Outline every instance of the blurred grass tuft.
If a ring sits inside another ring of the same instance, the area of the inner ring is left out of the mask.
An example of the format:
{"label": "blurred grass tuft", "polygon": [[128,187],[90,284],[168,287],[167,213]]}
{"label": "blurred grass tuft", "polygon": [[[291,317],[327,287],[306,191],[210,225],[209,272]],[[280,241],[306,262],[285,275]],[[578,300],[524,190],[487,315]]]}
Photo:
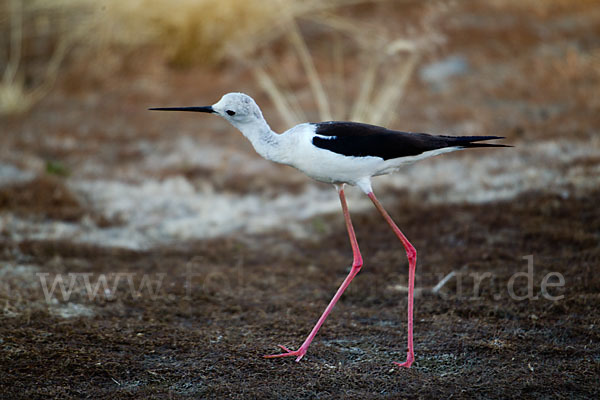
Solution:
{"label": "blurred grass tuft", "polygon": [[[348,119],[378,124],[389,124],[422,54],[440,42],[436,24],[449,6],[444,2],[424,3],[422,19],[413,23],[416,33],[408,37],[398,37],[398,31],[371,24],[366,26],[359,24],[354,13],[350,16],[337,11],[366,3],[380,3],[386,0],[223,0],[218,2],[207,0],[102,0],[11,0],[0,6],[0,53],[8,57],[0,59],[0,67],[4,72],[0,87],[0,114],[14,114],[26,112],[50,90],[63,64],[78,59],[88,63],[87,73],[111,74],[110,62],[116,58],[121,64],[126,62],[127,56],[142,48],[160,49],[172,66],[213,65],[227,61],[237,63],[251,70],[257,85],[267,93],[284,121],[289,125],[310,119],[303,111],[307,102],[300,99],[303,87],[307,89],[321,120]],[[302,73],[302,82],[293,82],[281,68],[282,59],[286,57],[294,62]],[[362,66],[358,69],[344,64],[344,53],[352,50]],[[323,39],[332,43],[327,49],[315,49]],[[309,24],[313,30],[307,34],[321,32],[309,39],[303,27]],[[334,67],[323,68],[325,59]]]}
{"label": "blurred grass tuft", "polygon": [[46,162],[46,173],[53,175],[62,177],[66,177],[70,175],[70,172],[66,165],[59,161],[53,160],[49,160],[47,161]]}

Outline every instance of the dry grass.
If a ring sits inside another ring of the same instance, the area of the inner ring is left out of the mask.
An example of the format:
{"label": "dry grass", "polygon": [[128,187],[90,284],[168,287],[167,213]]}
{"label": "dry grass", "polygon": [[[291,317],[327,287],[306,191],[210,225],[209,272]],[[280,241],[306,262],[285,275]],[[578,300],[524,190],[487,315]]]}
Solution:
{"label": "dry grass", "polygon": [[[275,43],[292,55],[304,75],[304,86],[309,88],[320,119],[351,119],[374,123],[389,123],[393,117],[390,111],[397,105],[422,52],[430,46],[437,33],[427,21],[419,21],[425,28],[420,31],[422,40],[399,38],[372,27],[360,27],[352,17],[342,17],[339,11],[360,3],[377,3],[377,0],[340,0],[295,2],[290,0],[224,0],[217,3],[206,0],[181,0],[175,3],[165,0],[120,1],[108,0],[101,2],[90,0],[33,0],[26,2],[13,0],[1,10],[0,29],[11,39],[0,42],[8,57],[0,62],[4,72],[0,88],[0,114],[14,114],[26,111],[49,91],[69,50],[73,60],[103,57],[104,65],[117,54],[149,46],[161,48],[172,65],[213,64],[226,60],[243,63],[252,70],[258,84],[269,96],[286,123],[291,125],[308,118],[301,110],[307,107],[298,100],[296,90],[289,89],[290,83],[285,81],[285,73],[272,73],[280,68],[281,57],[272,50]],[[321,53],[314,56],[312,43],[308,43],[300,25],[309,23],[329,31],[328,39],[334,56],[327,59],[334,65],[332,73],[325,73],[319,69],[323,64]],[[348,76],[348,69],[344,62],[344,53],[348,48],[358,52],[365,65],[354,76]],[[348,93],[347,82],[363,81],[352,105],[346,105],[339,99]],[[440,15],[443,7],[437,6],[424,16],[432,21]],[[39,41],[46,42],[46,51],[41,54],[34,53]],[[110,73],[105,65],[103,73]]]}
{"label": "dry grass", "polygon": [[147,46],[159,47],[163,49],[171,63],[179,65],[194,63],[213,63],[224,59],[227,44],[233,42],[251,45],[253,35],[273,23],[277,16],[279,7],[289,2],[274,0],[252,1],[233,0],[221,1],[216,8],[213,1],[202,0],[182,0],[175,3],[163,0],[125,1],[110,0],[99,2],[88,0],[34,0],[28,1],[12,0],[0,5],[0,69],[3,73],[0,83],[0,114],[8,115],[25,112],[50,90],[59,72],[59,67],[70,49],[73,59],[101,58],[105,75],[111,72],[106,66],[106,55],[110,52],[110,57]]}
{"label": "dry grass", "polygon": [[0,83],[0,115],[23,113],[44,96],[51,88],[57,76],[60,65],[67,51],[68,45],[67,37],[58,40],[51,54],[43,64],[42,69],[37,72],[37,79],[32,83],[26,84],[27,73],[32,74],[23,63],[24,48],[26,41],[30,41],[37,34],[36,23],[39,27],[41,21],[37,19],[35,15],[30,15],[24,4],[18,0],[12,0],[3,5],[7,8],[1,10],[4,18],[0,19],[0,25],[5,33],[2,47],[6,47],[5,58],[1,60],[0,64],[3,68],[3,74]]}
{"label": "dry grass", "polygon": [[[259,85],[270,97],[286,124],[291,125],[311,119],[302,110],[299,90],[294,88],[302,85],[280,71],[282,59],[291,60],[300,67],[316,106],[319,120],[351,120],[384,125],[392,123],[395,110],[401,100],[406,86],[423,54],[436,48],[444,39],[435,28],[450,8],[446,3],[433,3],[424,6],[420,19],[411,24],[413,35],[398,35],[394,31],[364,23],[355,17],[345,17],[332,10],[320,10],[301,17],[287,15],[286,32],[280,39],[283,54],[275,54],[268,42],[260,48],[261,57],[249,57],[243,53],[232,52],[239,60],[248,63]],[[311,49],[301,28],[299,22],[306,26],[318,25],[314,30],[326,31],[315,42],[326,42],[325,49]],[[360,61],[361,65],[359,69],[346,65],[344,54],[353,52],[352,62]]]}
{"label": "dry grass", "polygon": [[[425,2],[417,5],[424,10],[409,25],[412,34],[399,34],[370,20],[370,25],[360,20],[359,13],[343,13],[350,7],[367,3],[380,3],[386,0],[224,0],[217,2],[209,0],[139,0],[135,1],[107,0],[100,2],[92,0],[9,0],[0,7],[0,69],[3,73],[0,83],[0,114],[16,114],[26,111],[50,90],[66,57],[70,54],[70,59],[96,59],[100,74],[110,74],[109,60],[144,47],[161,48],[171,65],[214,64],[227,60],[245,65],[252,71],[257,83],[269,96],[287,126],[310,118],[301,110],[315,108],[320,120],[347,119],[386,125],[393,122],[394,114],[415,69],[423,55],[444,41],[437,29],[453,2],[449,1]],[[525,7],[533,12],[547,14],[572,4],[567,0],[503,1],[497,2],[497,7]],[[301,82],[292,80],[282,68],[285,58],[303,74]],[[351,50],[362,65],[357,69],[346,65],[344,56]],[[306,26],[325,32],[316,39],[306,37]],[[300,98],[303,86],[310,89],[311,104]],[[327,44],[325,52],[317,50],[323,39]],[[577,0],[577,4],[592,0]]]}

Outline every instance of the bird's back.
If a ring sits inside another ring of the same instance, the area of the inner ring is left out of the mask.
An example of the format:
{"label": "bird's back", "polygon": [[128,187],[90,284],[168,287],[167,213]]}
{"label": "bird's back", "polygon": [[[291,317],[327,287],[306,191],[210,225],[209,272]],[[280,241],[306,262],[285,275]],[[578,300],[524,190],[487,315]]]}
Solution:
{"label": "bird's back", "polygon": [[495,136],[437,136],[424,133],[414,133],[391,130],[383,127],[361,123],[332,121],[313,124],[315,128],[315,135],[312,140],[314,146],[350,157],[378,157],[384,160],[415,156],[428,152],[451,147],[461,148],[480,147],[507,147],[503,145],[478,143],[476,142],[502,138]]}

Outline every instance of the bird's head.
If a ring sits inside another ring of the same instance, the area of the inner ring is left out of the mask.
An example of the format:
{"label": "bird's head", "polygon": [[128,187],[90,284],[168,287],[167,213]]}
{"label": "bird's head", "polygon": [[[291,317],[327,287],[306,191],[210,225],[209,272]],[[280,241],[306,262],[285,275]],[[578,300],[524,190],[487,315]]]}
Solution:
{"label": "bird's head", "polygon": [[251,97],[243,93],[227,93],[219,101],[212,106],[213,112],[221,116],[231,122],[250,122],[257,119],[263,119],[262,114],[258,106]]}
{"label": "bird's head", "polygon": [[211,106],[193,107],[179,107],[157,108],[150,108],[150,110],[171,111],[185,111],[211,113],[219,115],[228,121],[233,125],[239,128],[244,125],[263,120],[263,116],[259,107],[251,97],[243,93],[227,93],[219,101]]}

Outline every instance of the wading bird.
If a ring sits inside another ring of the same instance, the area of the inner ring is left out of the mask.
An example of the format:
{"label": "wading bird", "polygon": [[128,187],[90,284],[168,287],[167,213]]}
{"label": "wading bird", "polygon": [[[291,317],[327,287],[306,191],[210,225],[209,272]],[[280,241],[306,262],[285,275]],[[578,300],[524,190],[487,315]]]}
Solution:
{"label": "wading bird", "polygon": [[227,93],[213,106],[153,108],[149,110],[204,112],[221,116],[239,130],[251,143],[258,154],[268,160],[292,166],[314,179],[334,185],[338,192],[353,253],[353,263],[350,271],[310,333],[299,349],[293,351],[280,344],[283,353],[263,356],[269,358],[294,356],[298,362],[303,358],[310,344],[327,317],[343,293],[362,266],[363,262],[349,213],[344,192],[345,184],[357,186],[368,196],[405,248],[409,265],[408,292],[408,341],[406,361],[396,364],[402,367],[410,367],[414,361],[413,338],[413,298],[417,251],[397,226],[375,196],[371,186],[371,177],[388,174],[397,171],[403,165],[437,155],[467,148],[484,147],[510,147],[505,145],[480,143],[487,140],[503,138],[495,136],[435,136],[423,133],[410,133],[391,130],[377,126],[352,122],[342,122],[302,123],[281,134],[274,133],[265,120],[260,109],[252,98],[243,93]]}

